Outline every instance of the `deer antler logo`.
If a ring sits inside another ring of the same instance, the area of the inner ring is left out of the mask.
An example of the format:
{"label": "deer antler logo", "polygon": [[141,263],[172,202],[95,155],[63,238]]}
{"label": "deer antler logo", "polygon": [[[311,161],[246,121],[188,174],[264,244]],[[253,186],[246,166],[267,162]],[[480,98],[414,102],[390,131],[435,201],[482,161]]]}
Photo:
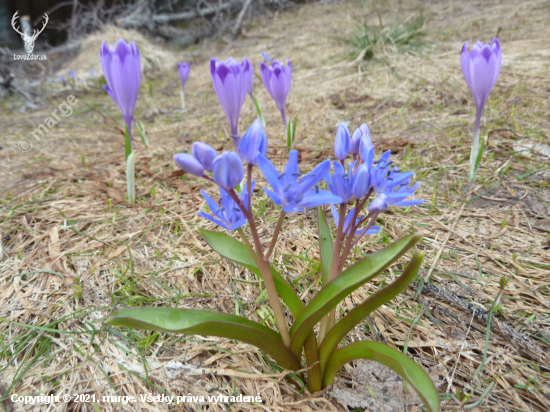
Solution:
{"label": "deer antler logo", "polygon": [[19,28],[16,27],[18,15],[18,11],[16,11],[12,18],[11,24],[15,31],[20,34],[25,44],[25,49],[28,54],[32,53],[34,48],[35,42],[38,36],[45,28],[49,20],[48,14],[44,13],[45,20],[43,23],[43,27],[39,30],[34,30],[32,36],[27,35],[26,32],[21,32]]}

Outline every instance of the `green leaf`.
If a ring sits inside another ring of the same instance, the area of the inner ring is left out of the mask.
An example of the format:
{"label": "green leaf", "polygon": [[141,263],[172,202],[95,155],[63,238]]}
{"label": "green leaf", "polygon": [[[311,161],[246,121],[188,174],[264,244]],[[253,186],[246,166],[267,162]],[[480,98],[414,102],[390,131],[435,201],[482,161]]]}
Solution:
{"label": "green leaf", "polygon": [[129,203],[133,205],[135,201],[135,155],[132,151],[128,157],[127,156],[126,163],[126,168],[127,190],[127,198]]}
{"label": "green leaf", "polygon": [[147,146],[149,146],[149,142],[145,134],[142,124],[138,121],[136,119],[135,123],[142,140],[143,143]]}
{"label": "green leaf", "polygon": [[318,322],[343,299],[356,289],[382,272],[420,240],[421,236],[413,234],[398,241],[379,251],[367,256],[343,272],[327,284],[321,290],[305,308],[295,322],[290,332],[291,337],[290,348],[295,355],[299,356],[302,347],[307,336]]}
{"label": "green leaf", "polygon": [[[247,247],[226,234],[222,233],[205,230],[198,230],[209,245],[222,256],[246,268],[261,278],[262,275]],[[321,389],[321,367],[319,363],[319,357],[315,335],[312,330],[307,338],[305,346],[305,354],[308,367],[308,388],[312,394]],[[303,310],[304,305],[293,289],[281,276],[278,272],[271,268],[273,278],[277,292],[285,302],[295,318],[297,318]]]}
{"label": "green leaf", "polygon": [[335,351],[329,359],[323,377],[323,384],[326,388],[332,382],[336,374],[341,368],[345,364],[354,360],[362,358],[376,361],[388,367],[398,374],[409,384],[416,390],[427,409],[432,412],[437,412],[439,409],[439,401],[438,394],[433,384],[428,376],[420,366],[400,352],[388,346],[378,342],[368,342],[364,341],[354,343]]}
{"label": "green leaf", "polygon": [[292,135],[292,121],[291,121],[287,123],[287,148],[290,152],[290,148],[291,149],[293,144]]}
{"label": "green leaf", "polygon": [[[210,246],[218,253],[222,256],[246,268],[261,278],[262,275],[247,247],[243,244],[228,235],[223,233],[205,230],[199,230],[199,232]],[[273,278],[277,292],[287,305],[295,318],[303,311],[303,303],[289,284],[275,269],[271,268]]]}
{"label": "green leaf", "polygon": [[398,295],[403,292],[416,276],[421,265],[424,255],[422,252],[413,257],[401,275],[394,282],[372,294],[365,302],[355,307],[332,328],[325,337],[319,348],[319,353],[321,361],[321,368],[324,370],[325,365],[332,352],[346,335],[350,331],[369,314]]}
{"label": "green leaf", "polygon": [[296,115],[292,126],[292,143],[294,143],[295,139],[295,134],[298,122],[298,115]]}
{"label": "green leaf", "polygon": [[318,208],[318,216],[319,238],[320,250],[322,267],[323,271],[323,280],[322,284],[324,285],[328,283],[329,274],[332,262],[333,250],[333,243],[331,233],[323,210],[320,205]]}
{"label": "green leaf", "polygon": [[479,151],[477,155],[474,172],[474,176],[476,175],[481,161],[482,160],[482,156],[485,145],[485,139],[480,138],[480,146]]}
{"label": "green leaf", "polygon": [[301,366],[299,361],[283,343],[279,334],[272,330],[260,324],[238,316],[212,311],[154,307],[156,308],[129,308],[120,310],[116,312],[105,321],[112,325],[161,332],[215,336],[238,340],[255,346],[265,351],[282,367],[291,370],[298,370]]}
{"label": "green leaf", "polygon": [[258,118],[262,124],[262,125],[264,128],[266,124],[259,104],[256,98],[253,95],[253,100],[257,113]]}

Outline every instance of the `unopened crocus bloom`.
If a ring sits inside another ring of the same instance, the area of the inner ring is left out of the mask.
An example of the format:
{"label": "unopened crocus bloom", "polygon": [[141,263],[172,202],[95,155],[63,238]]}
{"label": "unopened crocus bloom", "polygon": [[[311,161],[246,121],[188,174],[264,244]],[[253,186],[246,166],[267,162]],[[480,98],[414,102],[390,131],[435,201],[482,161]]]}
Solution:
{"label": "unopened crocus bloom", "polygon": [[228,191],[240,184],[244,176],[244,169],[241,160],[237,154],[233,152],[226,151],[215,158],[213,165],[213,181],[219,186]]}
{"label": "unopened crocus bloom", "polygon": [[257,165],[257,154],[260,153],[265,156],[267,152],[268,145],[267,136],[261,122],[257,119],[245,133],[241,139],[239,145],[239,149],[238,153],[242,160],[251,165]]}
{"label": "unopened crocus bloom", "polygon": [[213,171],[213,163],[215,159],[218,155],[215,149],[209,145],[205,143],[201,142],[194,142],[192,146],[192,155],[203,167],[206,171],[211,172]]}
{"label": "unopened crocus bloom", "polygon": [[298,180],[300,173],[298,169],[298,153],[295,149],[289,152],[289,158],[286,166],[283,172],[279,173],[275,167],[265,156],[260,153],[257,156],[258,165],[262,173],[270,185],[273,191],[264,188],[264,191],[277,205],[281,206],[285,213],[298,212],[304,211],[305,208],[315,207],[321,205],[336,203],[341,203],[341,198],[327,191],[318,189],[317,184],[328,174],[330,167],[330,160],[326,160],[317,166],[310,172]]}
{"label": "unopened crocus bloom", "polygon": [[178,71],[180,78],[182,86],[180,93],[181,97],[182,108],[184,109],[185,107],[185,101],[184,88],[189,74],[190,66],[188,63],[182,62],[178,64]]}
{"label": "unopened crocus bloom", "polygon": [[476,42],[469,54],[468,51],[468,42],[464,43],[461,54],[461,67],[464,78],[470,90],[476,105],[476,118],[474,134],[474,140],[470,160],[470,181],[474,181],[477,170],[476,164],[481,146],[479,139],[479,129],[482,111],[492,89],[496,83],[500,71],[502,58],[502,53],[498,39],[494,38],[491,45]]}
{"label": "unopened crocus bloom", "polygon": [[350,135],[348,127],[345,123],[341,123],[337,130],[334,147],[335,157],[342,161],[349,155],[350,149]]}
{"label": "unopened crocus bloom", "polygon": [[[233,200],[225,190],[219,187],[220,197],[219,204],[214,201],[205,191],[201,190],[201,192],[214,216],[209,215],[203,212],[198,212],[198,215],[209,220],[214,223],[230,231],[237,229],[245,224],[247,220],[246,217],[240,208]],[[246,183],[243,192],[243,203],[247,209],[249,204],[248,199],[248,194],[247,185]],[[256,181],[252,181],[252,192]]]}
{"label": "unopened crocus bloom", "polygon": [[253,75],[253,70],[251,64],[244,56],[240,64],[231,57],[224,62],[212,58],[210,64],[210,73],[217,96],[225,113],[230,126],[235,148],[237,151],[239,142],[238,127],[239,116],[243,104]]}
{"label": "unopened crocus bloom", "polygon": [[176,163],[181,169],[190,174],[195,176],[200,177],[204,175],[204,171],[205,169],[199,160],[198,160],[193,156],[187,153],[173,154],[173,158]]}
{"label": "unopened crocus bloom", "polygon": [[140,55],[137,46],[134,41],[129,44],[120,39],[115,47],[109,47],[106,41],[102,42],[100,53],[101,63],[103,71],[107,84],[104,88],[114,101],[117,103],[126,123],[131,142],[131,125],[140,87],[141,75]]}
{"label": "unopened crocus bloom", "polygon": [[275,58],[272,63],[271,67],[262,62],[260,66],[261,78],[266,89],[274,100],[281,113],[285,128],[287,124],[285,113],[286,102],[291,84],[292,67],[290,62],[287,58],[287,63],[286,67]]}
{"label": "unopened crocus bloom", "polygon": [[182,62],[178,64],[178,72],[181,80],[182,86],[183,89],[184,87],[186,82],[189,74],[190,69],[190,65],[188,63]]}

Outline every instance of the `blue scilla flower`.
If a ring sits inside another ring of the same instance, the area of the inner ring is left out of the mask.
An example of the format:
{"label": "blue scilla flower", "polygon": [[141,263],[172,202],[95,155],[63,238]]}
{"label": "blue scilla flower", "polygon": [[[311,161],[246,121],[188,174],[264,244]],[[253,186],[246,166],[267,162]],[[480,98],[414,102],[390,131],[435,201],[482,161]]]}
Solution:
{"label": "blue scilla flower", "polygon": [[410,179],[413,177],[414,173],[410,172],[401,173],[397,167],[392,168],[393,162],[389,160],[392,151],[386,151],[380,158],[379,160],[372,162],[372,166],[370,166],[370,172],[371,184],[373,188],[377,193],[384,192],[391,192],[397,187],[406,182],[410,183]]}
{"label": "blue scilla flower", "polygon": [[335,195],[342,199],[340,203],[347,203],[353,196],[353,191],[355,180],[355,176],[353,170],[356,162],[348,162],[348,171],[346,172],[343,166],[338,162],[333,162],[334,171],[332,175],[327,175],[325,179],[331,192]]}
{"label": "blue scilla flower", "polygon": [[283,172],[279,173],[273,164],[262,154],[258,153],[257,157],[258,165],[263,175],[270,185],[273,191],[264,188],[265,193],[278,205],[282,207],[283,211],[287,213],[305,211],[303,209],[326,204],[341,203],[341,198],[327,191],[318,189],[317,184],[326,177],[330,168],[330,160],[324,161],[299,180],[300,173],[298,169],[298,151],[292,150],[289,154],[289,158],[286,166]]}
{"label": "blue scilla flower", "polygon": [[264,155],[267,153],[268,143],[267,136],[259,119],[256,119],[249,129],[245,133],[241,139],[239,146],[238,153],[242,160],[251,165],[257,165],[257,154],[260,153]]}
{"label": "blue scilla flower", "polygon": [[389,161],[390,151],[386,151],[378,161],[374,162],[370,170],[371,183],[373,188],[379,195],[369,204],[368,211],[374,213],[379,213],[388,210],[390,205],[401,206],[411,206],[424,203],[424,200],[418,199],[405,200],[413,195],[420,185],[420,181],[410,187],[411,179],[414,174],[410,172],[401,173],[397,167],[390,168],[393,162]]}
{"label": "blue scilla flower", "polygon": [[213,164],[213,179],[216,184],[226,190],[231,190],[242,182],[244,175],[244,170],[240,157],[234,152],[226,151],[214,159]]}
{"label": "blue scilla flower", "polygon": [[72,79],[75,79],[76,77],[76,73],[72,70],[68,70],[67,72]]}
{"label": "blue scilla flower", "polygon": [[350,149],[350,135],[348,127],[345,123],[341,123],[338,128],[336,135],[334,147],[335,157],[342,161],[349,155]]}
{"label": "blue scilla flower", "polygon": [[[218,225],[230,231],[237,229],[245,224],[246,224],[246,218],[243,212],[240,208],[224,189],[219,188],[221,198],[217,204],[205,191],[201,190],[203,196],[214,216],[208,214],[203,212],[198,212],[198,216],[205,218]],[[243,203],[248,211],[248,195],[247,184],[245,184],[242,197]],[[255,181],[252,181],[252,192],[254,189]]]}
{"label": "blue scilla flower", "polygon": [[[352,208],[347,214],[345,218],[344,223],[343,234],[346,236],[351,228],[350,224],[352,220],[355,213],[355,208]],[[381,228],[382,227],[374,225],[369,228],[365,228],[356,232],[356,236],[362,236],[365,234],[369,235],[376,234],[380,232]],[[331,205],[331,209],[335,224],[338,228],[339,222],[339,214],[336,207],[333,205]],[[355,223],[357,225],[361,220],[364,216],[358,216]]]}

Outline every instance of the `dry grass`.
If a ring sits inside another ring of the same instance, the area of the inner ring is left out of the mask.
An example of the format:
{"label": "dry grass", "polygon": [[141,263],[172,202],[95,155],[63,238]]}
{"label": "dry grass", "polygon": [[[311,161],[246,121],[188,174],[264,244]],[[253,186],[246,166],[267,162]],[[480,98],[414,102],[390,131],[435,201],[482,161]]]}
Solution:
{"label": "dry grass", "polygon": [[[339,57],[346,51],[341,43],[331,40],[365,11],[362,4],[307,5],[293,12],[266,16],[247,28],[247,37],[231,44],[221,41],[198,51],[186,89],[187,112],[179,114],[179,80],[174,70],[146,77],[136,113],[145,121],[151,148],[138,144],[138,206],[124,205],[123,138],[112,124],[123,125],[115,104],[100,91],[62,91],[48,96],[51,107],[31,113],[1,112],[0,184],[3,192],[1,234],[4,256],[0,264],[0,392],[23,394],[60,394],[135,395],[140,393],[261,395],[265,405],[237,404],[231,410],[339,411],[348,409],[325,392],[313,396],[296,392],[256,349],[227,339],[173,336],[107,327],[102,321],[116,306],[161,305],[208,308],[233,313],[241,307],[249,318],[260,321],[257,311],[267,306],[253,275],[220,258],[200,239],[195,229],[210,225],[196,217],[197,210],[205,207],[198,189],[212,187],[193,177],[173,177],[172,153],[187,150],[195,139],[230,149],[226,123],[208,76],[208,58],[247,55],[257,68],[263,50],[278,58],[291,57],[294,70],[288,117],[300,116],[296,143],[302,154],[302,167],[307,170],[330,153],[337,122],[348,119],[353,127],[367,121],[377,146],[394,151],[399,163],[423,181],[419,195],[431,202],[424,206],[387,213],[380,220],[384,233],[355,250],[355,259],[409,233],[413,228],[426,234],[419,248],[427,252],[422,277],[431,279],[435,288],[412,288],[351,333],[348,340],[380,339],[401,350],[407,345],[409,355],[431,371],[441,393],[443,410],[460,410],[452,395],[467,390],[475,403],[487,388],[492,387],[474,411],[546,411],[550,409],[549,352],[550,343],[549,158],[535,153],[528,157],[513,150],[520,141],[549,143],[550,90],[547,16],[549,2],[535,1],[525,4],[507,0],[495,4],[475,2],[378,3],[384,20],[425,12],[427,39],[435,46],[425,57],[387,55],[391,66],[372,66],[364,74]],[[504,57],[501,74],[484,112],[482,135],[490,134],[477,185],[467,185],[468,162],[475,107],[460,73],[458,54],[463,40],[491,39],[499,28]],[[318,291],[318,253],[314,215],[291,216],[275,254],[275,264],[306,298]],[[26,154],[15,147],[71,92],[79,98],[74,114],[60,123]],[[275,105],[257,81],[256,92],[266,116],[271,156],[282,164],[283,132]],[[378,280],[362,287],[342,303],[342,310],[348,310],[398,273],[399,264]],[[499,293],[499,281],[508,278],[490,333],[483,319],[474,317],[470,307],[489,310]],[[261,207],[256,211],[268,240],[278,214],[258,191]],[[169,410],[164,404],[139,402],[131,405],[99,403],[101,410]],[[337,386],[354,387],[353,367],[349,364],[339,375]],[[241,131],[254,119],[253,104],[247,99],[241,117]],[[227,406],[183,405],[183,410],[230,410]],[[58,410],[93,410],[92,405],[56,404]],[[4,401],[6,410],[39,410]],[[154,100],[150,98],[145,83],[151,82]]]}

